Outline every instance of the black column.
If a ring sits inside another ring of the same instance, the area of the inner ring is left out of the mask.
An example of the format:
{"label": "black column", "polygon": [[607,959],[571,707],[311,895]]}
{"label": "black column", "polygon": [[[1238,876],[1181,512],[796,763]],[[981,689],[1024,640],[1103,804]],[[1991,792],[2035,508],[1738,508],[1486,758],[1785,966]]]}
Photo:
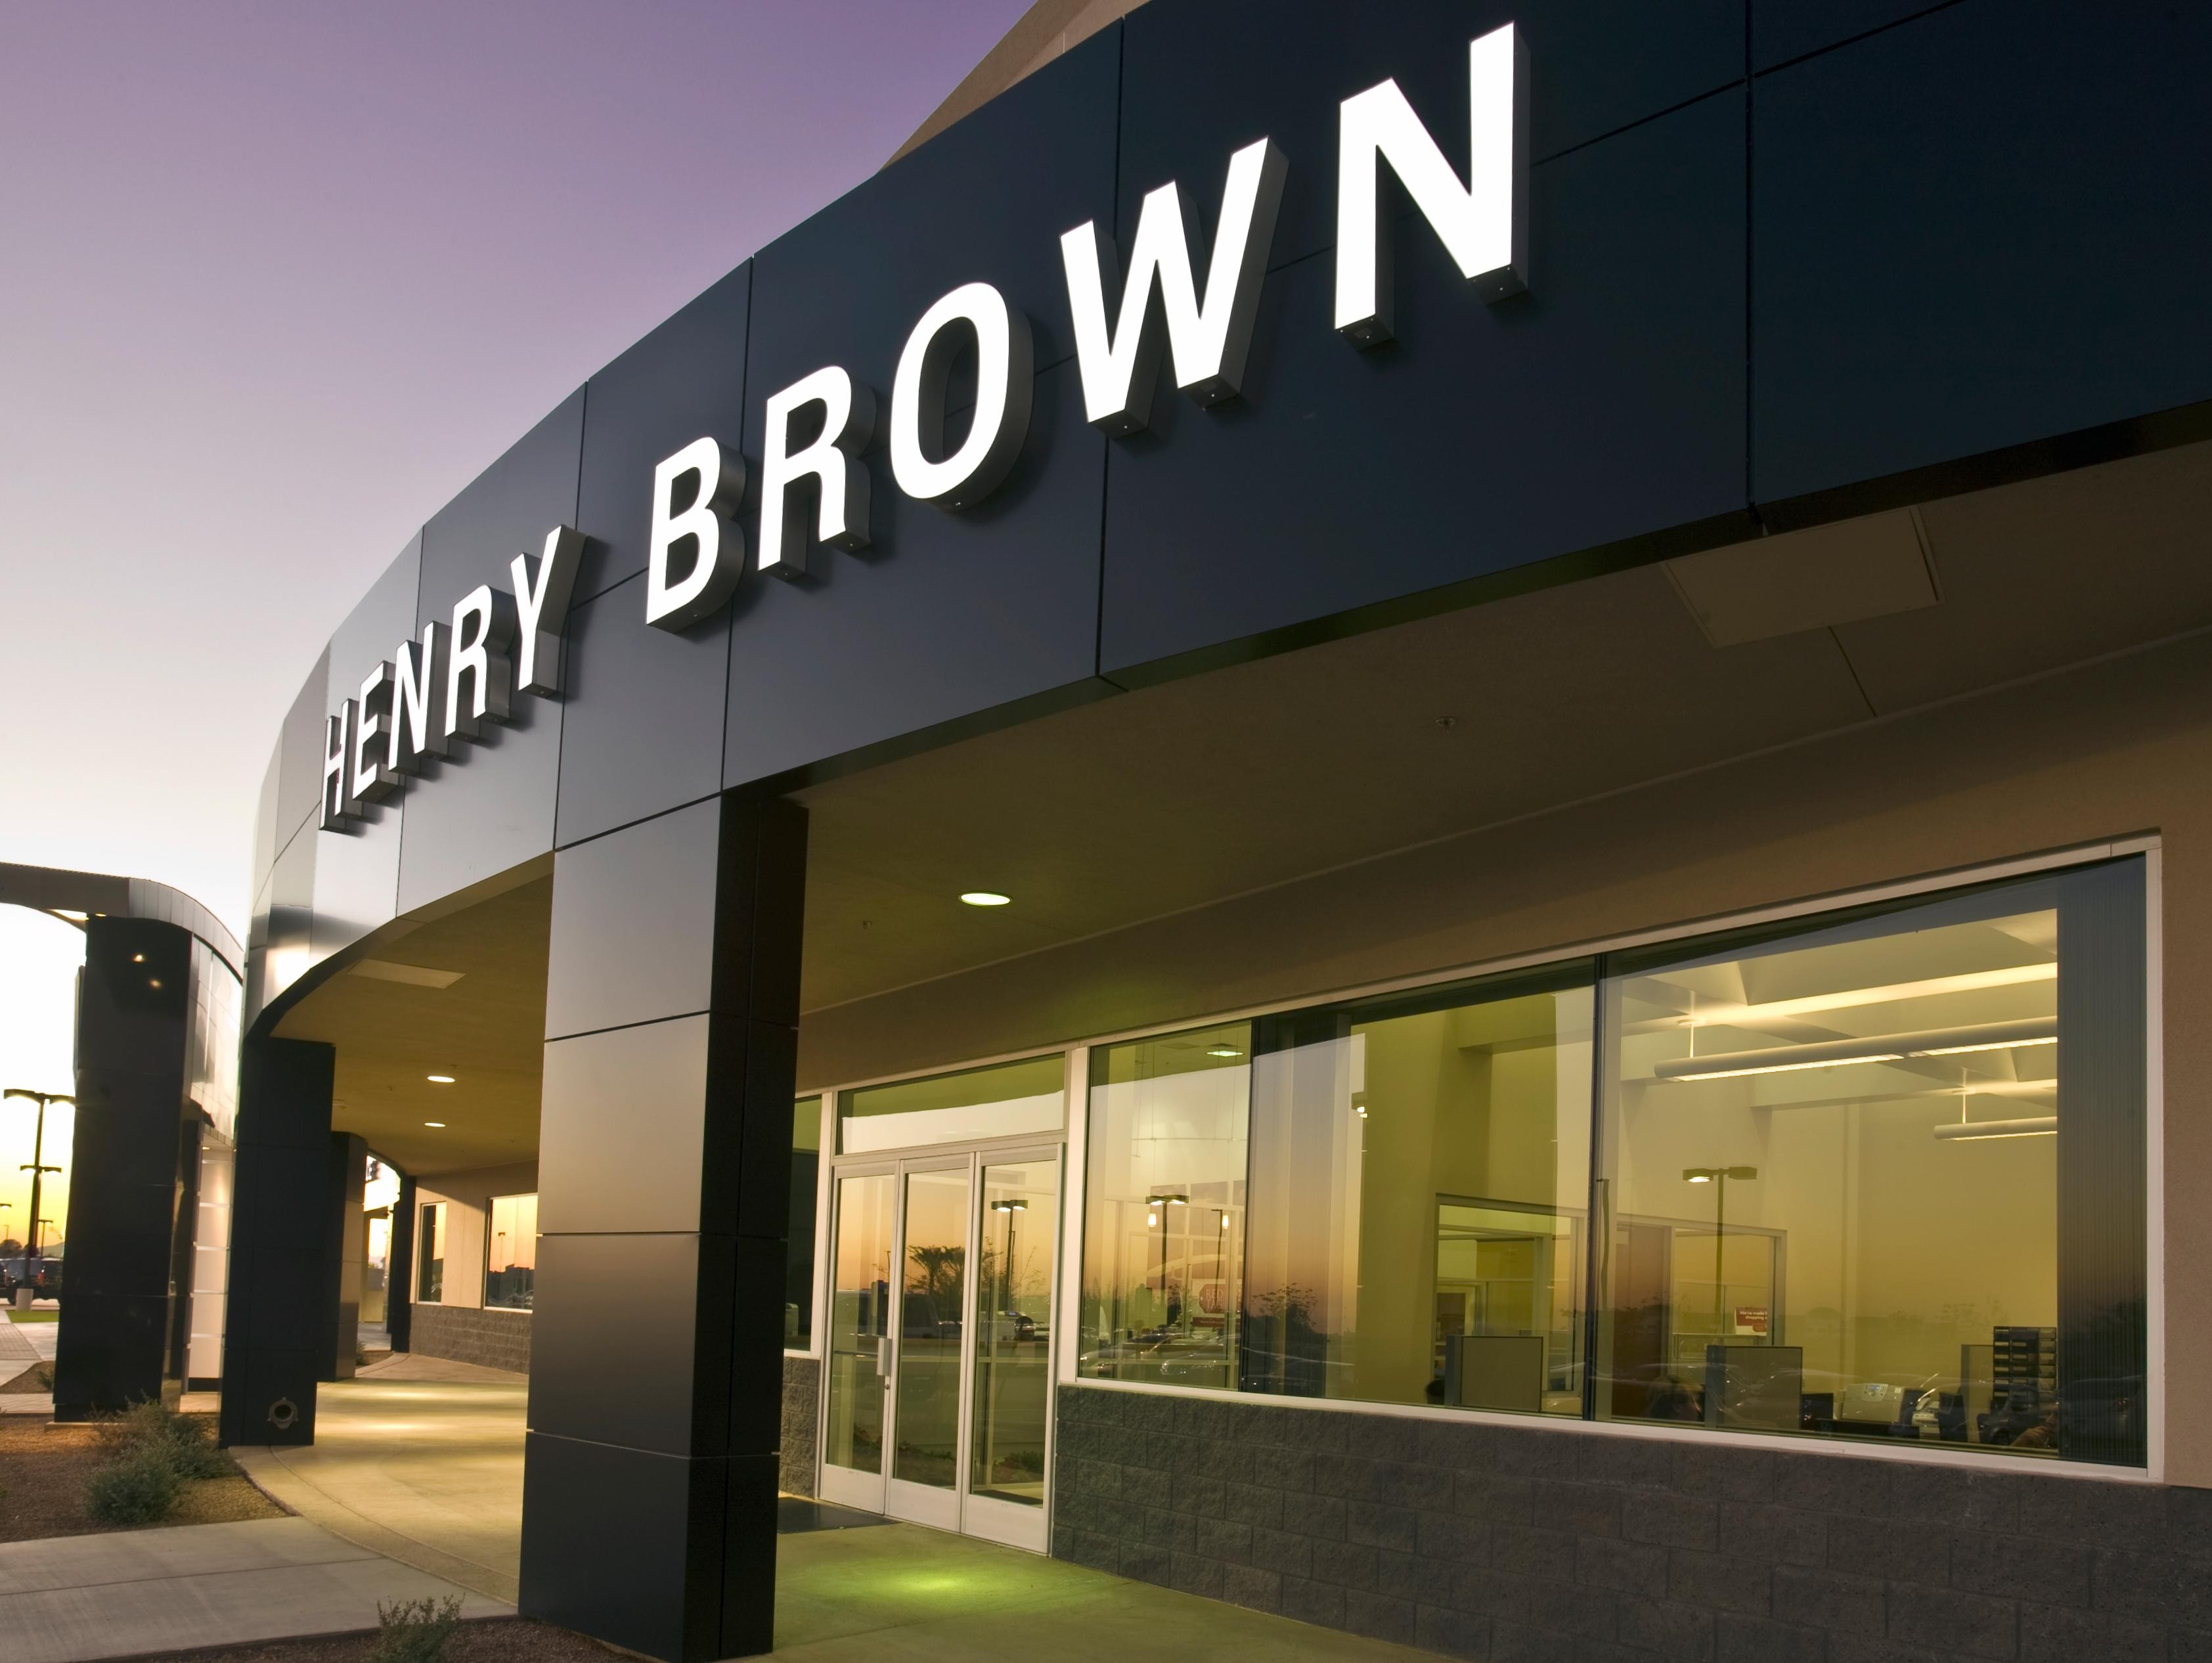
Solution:
{"label": "black column", "polygon": [[[805,814],[794,804],[727,800],[696,805],[560,852],[556,862],[540,1151],[540,1221],[520,1595],[522,1611],[675,1663],[764,1653],[772,1648],[784,1268],[805,859]],[[622,1314],[619,1343],[610,1344],[609,1314]]]}
{"label": "black column", "polygon": [[417,1205],[416,1180],[402,1174],[392,1223],[386,1277],[386,1324],[391,1349],[395,1354],[411,1350],[411,1311],[414,1282],[413,1259]]}
{"label": "black column", "polygon": [[[61,1325],[55,1370],[57,1418],[76,1421],[144,1399],[176,1397],[181,1376],[172,1369],[171,1338],[191,1290],[176,1280],[176,1236],[195,1222],[181,1207],[184,1154],[198,1146],[185,1132],[197,1113],[187,1098],[186,1049],[192,1004],[192,942],[185,930],[160,922],[95,916],[86,922],[86,964],[80,984],[76,1039],[76,1129],[67,1156],[70,1202],[64,1231],[45,1231],[47,1241],[66,1235],[66,1322]],[[44,1159],[57,1165],[65,1158],[49,1138]]]}
{"label": "black column", "polygon": [[330,1283],[328,1244],[331,1098],[335,1052],[328,1044],[257,1038],[243,1046],[221,1421],[225,1444],[306,1444],[313,1442],[317,1382],[323,1371],[324,1312]]}
{"label": "black column", "polygon": [[325,1173],[324,1290],[321,1306],[321,1380],[350,1380],[356,1374],[364,1253],[363,1197],[368,1153],[365,1140],[357,1135],[333,1132],[329,1137],[329,1160]]}

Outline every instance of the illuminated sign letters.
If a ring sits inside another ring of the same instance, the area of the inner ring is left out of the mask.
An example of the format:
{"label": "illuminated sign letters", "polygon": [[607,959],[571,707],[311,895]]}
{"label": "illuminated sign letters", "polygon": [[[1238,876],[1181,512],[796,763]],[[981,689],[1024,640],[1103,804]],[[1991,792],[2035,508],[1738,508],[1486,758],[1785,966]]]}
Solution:
{"label": "illuminated sign letters", "polygon": [[[1147,427],[1164,353],[1177,388],[1204,406],[1241,394],[1289,162],[1271,138],[1260,137],[1230,155],[1201,286],[1188,204],[1172,179],[1144,196],[1126,268],[1097,222],[1068,229],[1059,240],[1086,422],[1113,436]],[[1361,349],[1393,338],[1392,226],[1382,208],[1381,175],[1386,166],[1479,298],[1491,303],[1526,290],[1528,76],[1525,39],[1510,23],[1470,42],[1468,167],[1464,179],[1394,79],[1343,100],[1339,116],[1334,328]],[[514,695],[561,695],[566,622],[584,543],[572,527],[549,531],[541,555],[512,559],[512,592],[481,585],[374,668],[326,723],[320,826],[343,830],[434,757],[456,757],[490,725],[509,721]],[[1032,426],[1035,365],[1030,321],[991,283],[971,281],[934,301],[913,326],[893,373],[887,439],[891,479],[904,496],[956,512],[981,503],[1011,473]],[[832,363],[764,398],[760,464],[757,570],[791,580],[806,577],[812,547],[852,551],[869,547],[871,472],[862,455],[877,434],[877,392]],[[646,622],[672,632],[690,628],[726,605],[747,567],[747,549],[735,516],[748,486],[745,458],[713,434],[695,440],[655,466],[647,509]],[[964,437],[947,450],[951,368],[965,354],[975,364],[975,391]]]}

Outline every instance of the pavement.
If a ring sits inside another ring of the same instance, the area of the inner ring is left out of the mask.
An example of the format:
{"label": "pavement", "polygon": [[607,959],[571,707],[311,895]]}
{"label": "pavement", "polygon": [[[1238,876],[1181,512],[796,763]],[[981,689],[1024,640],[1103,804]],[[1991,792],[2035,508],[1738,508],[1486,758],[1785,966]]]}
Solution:
{"label": "pavement", "polygon": [[[58,1321],[17,1322],[9,1315],[0,1319],[0,1381],[9,1381],[39,1363],[52,1363],[60,1326]],[[52,1393],[0,1393],[0,1414],[26,1414],[49,1415],[53,1411]]]}
{"label": "pavement", "polygon": [[0,1544],[0,1650],[10,1663],[70,1663],[288,1637],[374,1630],[380,1602],[459,1597],[465,1618],[512,1616],[513,1607],[371,1552],[300,1518],[283,1518]]}

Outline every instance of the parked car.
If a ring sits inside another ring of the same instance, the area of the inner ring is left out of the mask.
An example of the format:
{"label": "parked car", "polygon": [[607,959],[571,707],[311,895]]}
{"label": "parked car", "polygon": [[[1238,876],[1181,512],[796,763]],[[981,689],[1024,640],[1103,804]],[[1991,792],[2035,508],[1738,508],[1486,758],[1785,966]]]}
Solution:
{"label": "parked car", "polygon": [[12,1302],[17,1289],[28,1284],[35,1299],[61,1299],[64,1265],[60,1258],[44,1255],[35,1259],[20,1257],[0,1260],[0,1301]]}

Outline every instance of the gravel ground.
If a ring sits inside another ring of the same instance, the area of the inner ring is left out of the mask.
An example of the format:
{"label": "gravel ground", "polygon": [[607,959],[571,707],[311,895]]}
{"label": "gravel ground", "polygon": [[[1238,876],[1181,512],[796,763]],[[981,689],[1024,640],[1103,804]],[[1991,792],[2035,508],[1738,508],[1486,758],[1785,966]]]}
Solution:
{"label": "gravel ground", "polygon": [[0,1394],[13,1395],[41,1395],[52,1391],[52,1364],[40,1363],[29,1366],[10,1379],[0,1382]]}
{"label": "gravel ground", "polygon": [[[532,1622],[516,1619],[467,1623],[454,1632],[439,1654],[440,1663],[603,1663],[605,1659],[627,1655],[569,1631]],[[325,1639],[277,1642],[244,1647],[162,1654],[145,1663],[368,1663],[377,1645],[374,1636],[364,1635]]]}
{"label": "gravel ground", "polygon": [[[20,1541],[106,1532],[121,1528],[92,1520],[84,1508],[85,1483],[105,1457],[101,1429],[88,1424],[57,1425],[46,1417],[25,1415],[0,1418],[0,1541]],[[167,1526],[227,1522],[283,1516],[284,1512],[236,1471],[223,1478],[185,1482],[176,1510],[161,1523]],[[192,1416],[213,1431],[214,1415]]]}

